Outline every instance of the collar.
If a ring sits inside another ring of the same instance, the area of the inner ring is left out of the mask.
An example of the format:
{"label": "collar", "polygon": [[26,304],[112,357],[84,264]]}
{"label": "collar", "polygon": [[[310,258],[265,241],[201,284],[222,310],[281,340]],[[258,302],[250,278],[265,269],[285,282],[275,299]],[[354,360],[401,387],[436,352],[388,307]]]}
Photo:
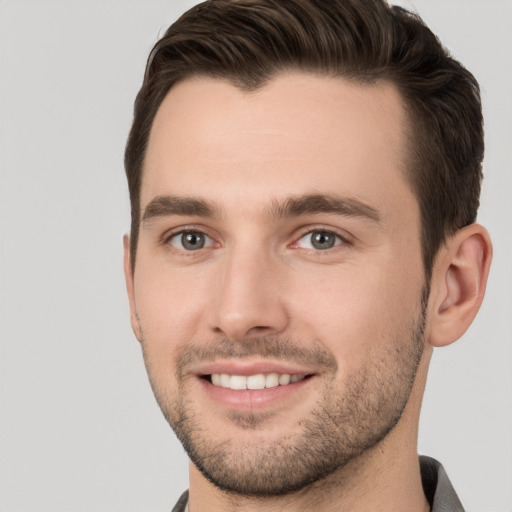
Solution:
{"label": "collar", "polygon": [[464,512],[464,509],[444,469],[442,465],[436,460],[426,456],[420,456],[419,458],[422,481],[424,492],[431,507],[431,512]]}

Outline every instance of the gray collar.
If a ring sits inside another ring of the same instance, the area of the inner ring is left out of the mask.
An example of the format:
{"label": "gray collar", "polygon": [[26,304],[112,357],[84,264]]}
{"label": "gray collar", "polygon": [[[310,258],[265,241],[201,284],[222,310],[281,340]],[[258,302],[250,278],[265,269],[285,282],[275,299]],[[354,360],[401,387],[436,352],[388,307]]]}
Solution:
{"label": "gray collar", "polygon": [[425,456],[419,456],[422,481],[424,492],[431,507],[431,512],[464,512],[464,509],[444,469],[442,465],[435,459]]}

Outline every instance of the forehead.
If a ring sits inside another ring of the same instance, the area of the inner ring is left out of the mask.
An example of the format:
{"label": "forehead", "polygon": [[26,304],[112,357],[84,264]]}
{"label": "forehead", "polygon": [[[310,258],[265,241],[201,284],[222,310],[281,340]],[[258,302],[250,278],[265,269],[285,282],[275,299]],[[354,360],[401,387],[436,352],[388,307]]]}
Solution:
{"label": "forehead", "polygon": [[223,80],[195,77],[177,84],[169,93],[160,107],[154,121],[147,150],[141,194],[141,210],[154,197],[165,194],[182,195],[206,195],[227,207],[238,197],[244,206],[297,194],[312,193],[338,193],[376,203],[388,200],[389,206],[403,200],[411,202],[411,193],[405,179],[406,143],[406,119],[401,97],[393,85],[386,82],[373,85],[359,84],[342,79],[302,73],[280,74],[257,91],[246,92]]}

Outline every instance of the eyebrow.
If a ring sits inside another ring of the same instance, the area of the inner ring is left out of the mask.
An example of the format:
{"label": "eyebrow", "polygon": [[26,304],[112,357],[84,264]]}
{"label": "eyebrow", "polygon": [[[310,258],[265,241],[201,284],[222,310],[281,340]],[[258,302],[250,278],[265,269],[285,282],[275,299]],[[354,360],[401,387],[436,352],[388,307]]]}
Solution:
{"label": "eyebrow", "polygon": [[208,218],[215,218],[220,217],[218,210],[213,204],[205,200],[193,197],[182,197],[170,195],[164,196],[157,196],[150,201],[144,210],[141,222],[146,223],[155,218],[171,216],[175,215],[180,216],[196,216]]}
{"label": "eyebrow", "polygon": [[[380,221],[379,211],[357,199],[326,194],[308,194],[295,197],[289,197],[283,201],[273,200],[266,213],[272,218],[287,218],[322,213],[329,213],[351,217],[359,217],[368,219],[376,222]],[[154,218],[170,216],[195,216],[207,218],[221,218],[220,209],[213,203],[200,198],[167,195],[154,197],[145,208],[142,218],[142,223],[147,223]]]}
{"label": "eyebrow", "polygon": [[353,198],[322,194],[309,194],[309,195],[287,198],[284,202],[274,201],[269,210],[270,217],[278,218],[293,217],[311,214],[322,213],[331,213],[351,217],[362,217],[376,222],[380,221],[379,211],[357,199]]}

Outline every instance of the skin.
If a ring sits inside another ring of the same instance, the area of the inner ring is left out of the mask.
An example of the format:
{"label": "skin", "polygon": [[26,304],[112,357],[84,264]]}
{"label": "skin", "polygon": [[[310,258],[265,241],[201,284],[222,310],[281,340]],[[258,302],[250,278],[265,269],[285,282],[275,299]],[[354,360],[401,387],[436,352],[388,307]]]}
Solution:
{"label": "skin", "polygon": [[[142,222],[134,270],[129,259],[129,240],[125,237],[125,269],[133,330],[141,343],[150,380],[164,414],[183,439],[210,458],[210,478],[219,466],[258,484],[258,468],[287,456],[287,448],[306,446],[308,424],[327,425],[330,410],[336,419],[326,427],[342,445],[349,436],[357,438],[331,474],[292,492],[241,493],[208,479],[193,462],[190,467],[190,511],[211,510],[344,510],[419,511],[428,509],[421,485],[416,448],[418,418],[432,347],[450,344],[466,330],[482,301],[491,254],[488,232],[476,224],[463,229],[447,240],[436,259],[428,304],[422,305],[425,283],[421,256],[419,208],[406,180],[408,124],[400,96],[390,83],[368,86],[302,73],[281,74],[255,93],[244,92],[225,81],[201,78],[186,79],[171,90],[157,113],[150,137],[141,189]],[[203,375],[223,371],[240,375],[276,371],[307,374],[308,378],[294,386],[239,395],[214,388]],[[294,199],[320,195],[343,203],[333,211],[304,211],[304,206],[286,208]],[[180,244],[182,230],[203,233],[207,244],[200,250],[188,251]],[[315,230],[331,233],[336,243],[327,250],[314,250],[310,234]],[[279,481],[276,474],[261,481]]]}

